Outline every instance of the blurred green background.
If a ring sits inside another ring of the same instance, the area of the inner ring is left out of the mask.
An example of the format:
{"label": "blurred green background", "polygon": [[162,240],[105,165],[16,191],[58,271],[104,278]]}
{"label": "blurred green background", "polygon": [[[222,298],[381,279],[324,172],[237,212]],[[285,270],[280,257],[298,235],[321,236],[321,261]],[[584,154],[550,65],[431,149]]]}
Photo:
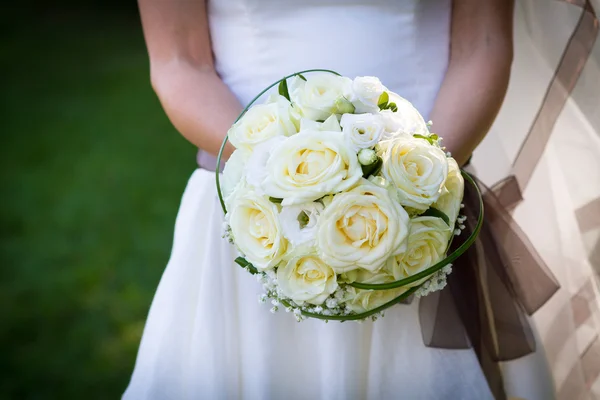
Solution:
{"label": "blurred green background", "polygon": [[187,180],[195,166],[195,149],[172,128],[150,86],[148,61],[135,2],[95,1],[85,3],[70,1],[50,5],[37,1],[4,11],[1,28],[0,63],[2,70],[0,175],[1,179],[0,236],[1,256],[0,393],[1,399],[118,399],[129,381],[149,305],[169,256],[175,216]]}

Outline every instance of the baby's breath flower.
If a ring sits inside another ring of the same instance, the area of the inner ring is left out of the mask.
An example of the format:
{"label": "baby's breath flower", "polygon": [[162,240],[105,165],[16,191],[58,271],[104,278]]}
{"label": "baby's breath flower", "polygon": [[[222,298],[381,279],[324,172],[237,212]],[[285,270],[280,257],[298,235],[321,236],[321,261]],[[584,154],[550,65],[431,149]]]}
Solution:
{"label": "baby's breath flower", "polygon": [[345,290],[341,288],[339,288],[334,294],[334,298],[339,302],[341,302],[343,299],[345,294]]}
{"label": "baby's breath flower", "polygon": [[337,307],[338,303],[336,299],[334,298],[328,298],[326,301],[326,306],[329,308],[333,308]]}
{"label": "baby's breath flower", "polygon": [[452,265],[448,264],[440,270],[433,274],[431,278],[427,281],[415,292],[415,296],[422,297],[427,295],[436,291],[442,290],[447,284],[447,275],[452,272]]}

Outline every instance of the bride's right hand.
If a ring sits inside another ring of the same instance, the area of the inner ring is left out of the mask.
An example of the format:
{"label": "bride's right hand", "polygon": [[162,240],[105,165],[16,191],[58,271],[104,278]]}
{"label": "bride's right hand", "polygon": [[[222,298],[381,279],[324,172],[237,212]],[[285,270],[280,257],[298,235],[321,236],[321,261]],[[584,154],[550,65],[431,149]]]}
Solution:
{"label": "bride's right hand", "polygon": [[[172,123],[185,138],[198,147],[212,154],[217,154],[225,134],[243,107],[215,71],[209,35],[205,0],[173,0],[165,1],[139,0],[139,5],[144,33],[150,59],[151,81],[164,109]],[[229,144],[225,151],[225,158],[230,155],[233,149]]]}

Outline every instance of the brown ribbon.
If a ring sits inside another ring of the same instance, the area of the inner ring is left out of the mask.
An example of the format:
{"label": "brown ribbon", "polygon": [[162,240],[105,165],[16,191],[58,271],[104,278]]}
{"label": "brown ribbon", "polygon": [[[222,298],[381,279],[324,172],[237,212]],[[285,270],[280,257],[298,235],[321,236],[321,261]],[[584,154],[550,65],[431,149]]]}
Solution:
{"label": "brown ribbon", "polygon": [[[485,213],[484,225],[474,245],[454,263],[452,274],[448,278],[448,290],[422,298],[420,304],[420,319],[424,343],[429,347],[458,348],[473,346],[491,390],[497,400],[506,398],[502,376],[498,362],[512,360],[534,352],[536,348],[535,339],[527,318],[547,301],[560,288],[556,280],[526,236],[494,193],[478,181],[483,194]],[[479,212],[477,193],[473,188],[466,186],[463,212],[467,217],[466,228],[460,237],[467,237],[473,229]],[[459,246],[462,240],[454,240],[453,245]]]}

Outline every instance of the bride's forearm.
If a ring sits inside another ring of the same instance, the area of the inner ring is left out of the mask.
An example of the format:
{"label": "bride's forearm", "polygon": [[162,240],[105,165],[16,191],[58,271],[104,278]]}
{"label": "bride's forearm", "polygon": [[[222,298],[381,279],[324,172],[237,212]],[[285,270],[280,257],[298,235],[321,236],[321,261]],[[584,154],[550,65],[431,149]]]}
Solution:
{"label": "bride's forearm", "polygon": [[[167,64],[152,67],[152,83],[164,109],[172,123],[185,138],[198,147],[214,155],[218,152],[225,134],[238,115],[242,108],[239,102],[211,67],[202,68],[180,59],[174,59]],[[229,144],[224,152],[227,158],[233,149]]]}
{"label": "bride's forearm", "polygon": [[430,117],[433,123],[432,131],[444,138],[443,144],[460,165],[464,164],[489,130],[500,108],[507,89],[510,72],[510,62],[502,61],[495,62],[489,59],[474,59],[467,63],[450,67],[442,86]]}
{"label": "bride's forearm", "polygon": [[502,104],[508,84],[513,55],[512,34],[513,0],[453,0],[450,54],[449,67],[429,119],[433,122],[433,131],[443,137],[445,145],[460,165],[464,164],[489,130]]}
{"label": "bride's forearm", "polygon": [[[235,97],[215,72],[209,32],[206,4],[206,0],[171,0],[167,1],[139,0],[139,7],[150,60],[152,85],[171,121],[181,134],[196,146],[213,154],[217,153],[228,130],[242,108]],[[228,146],[225,155],[229,155],[232,149]]]}

